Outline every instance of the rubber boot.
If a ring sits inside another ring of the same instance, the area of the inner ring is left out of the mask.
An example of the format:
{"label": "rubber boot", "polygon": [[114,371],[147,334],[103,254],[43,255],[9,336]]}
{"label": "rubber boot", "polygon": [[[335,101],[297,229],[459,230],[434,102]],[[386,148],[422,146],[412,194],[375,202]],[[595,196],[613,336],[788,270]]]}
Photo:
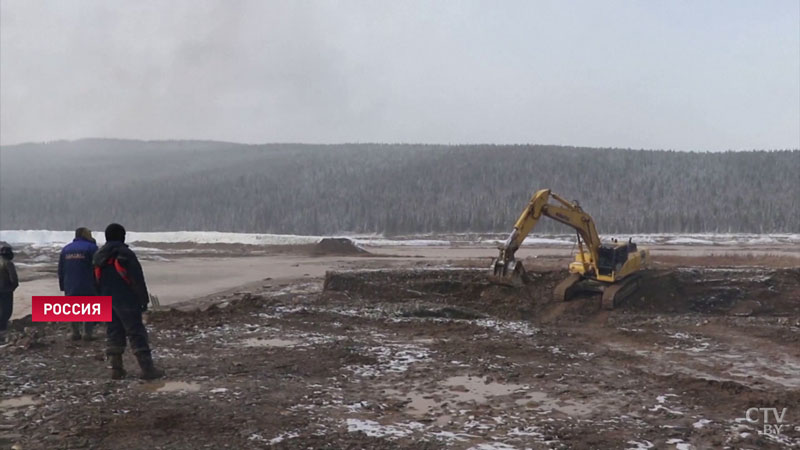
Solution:
{"label": "rubber boot", "polygon": [[80,323],[73,323],[72,322],[71,327],[72,330],[70,340],[75,341],[81,340],[80,325]]}
{"label": "rubber boot", "polygon": [[83,341],[92,341],[95,339],[93,335],[93,329],[90,327],[84,327],[84,332],[82,337]]}
{"label": "rubber boot", "polygon": [[6,343],[6,336],[7,332],[5,331],[0,331],[0,345]]}
{"label": "rubber boot", "polygon": [[111,379],[116,380],[123,379],[126,375],[125,369],[124,371],[122,354],[110,354],[109,357],[111,364]]}
{"label": "rubber boot", "polygon": [[163,377],[165,375],[164,371],[154,366],[150,352],[140,352],[135,354],[141,370],[140,378],[146,380],[151,380]]}

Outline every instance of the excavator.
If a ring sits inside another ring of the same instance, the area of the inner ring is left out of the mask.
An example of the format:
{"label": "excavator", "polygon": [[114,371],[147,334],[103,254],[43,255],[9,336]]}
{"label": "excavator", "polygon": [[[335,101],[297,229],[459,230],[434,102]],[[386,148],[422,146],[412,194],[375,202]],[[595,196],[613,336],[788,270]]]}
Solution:
{"label": "excavator", "polygon": [[649,262],[649,250],[641,249],[630,239],[626,242],[620,242],[615,239],[605,244],[601,242],[592,217],[581,208],[577,201],[569,201],[545,188],[534,193],[527,206],[516,222],[512,233],[500,248],[499,257],[493,260],[493,275],[503,280],[520,280],[525,272],[521,261],[515,260],[515,254],[526,237],[533,229],[541,218],[545,216],[576,229],[577,235],[578,252],[569,266],[570,276],[557,285],[553,294],[556,301],[568,300],[580,292],[602,292],[602,308],[611,309],[623,299],[633,293],[639,285],[644,270]]}

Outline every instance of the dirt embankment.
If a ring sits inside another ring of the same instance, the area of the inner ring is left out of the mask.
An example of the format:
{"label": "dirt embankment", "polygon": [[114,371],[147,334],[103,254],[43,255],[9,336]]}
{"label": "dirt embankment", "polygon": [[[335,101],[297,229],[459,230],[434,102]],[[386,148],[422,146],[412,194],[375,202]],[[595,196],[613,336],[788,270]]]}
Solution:
{"label": "dirt embankment", "polygon": [[[354,294],[380,302],[406,304],[410,302],[423,303],[434,310],[426,311],[420,310],[420,314],[436,315],[435,309],[441,310],[444,316],[452,315],[456,309],[463,315],[500,317],[506,319],[539,321],[556,319],[563,315],[573,320],[601,315],[600,295],[583,294],[567,302],[552,301],[553,288],[568,275],[564,270],[528,272],[522,286],[495,282],[481,269],[471,270],[383,270],[359,272],[327,272],[324,285],[325,291],[331,295],[342,293]],[[673,313],[725,314],[745,316],[758,315],[800,316],[800,269],[734,268],[682,268],[647,271],[639,289],[615,308],[621,312],[656,314]]]}

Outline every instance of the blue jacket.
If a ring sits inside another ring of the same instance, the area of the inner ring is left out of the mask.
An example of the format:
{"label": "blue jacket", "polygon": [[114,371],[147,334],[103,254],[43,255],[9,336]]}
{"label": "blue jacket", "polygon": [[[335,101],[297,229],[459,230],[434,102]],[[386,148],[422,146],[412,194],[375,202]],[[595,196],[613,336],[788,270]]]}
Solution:
{"label": "blue jacket", "polygon": [[67,296],[90,296],[97,295],[92,260],[98,248],[96,244],[83,238],[76,238],[69,244],[62,249],[59,260],[58,269],[59,287]]}

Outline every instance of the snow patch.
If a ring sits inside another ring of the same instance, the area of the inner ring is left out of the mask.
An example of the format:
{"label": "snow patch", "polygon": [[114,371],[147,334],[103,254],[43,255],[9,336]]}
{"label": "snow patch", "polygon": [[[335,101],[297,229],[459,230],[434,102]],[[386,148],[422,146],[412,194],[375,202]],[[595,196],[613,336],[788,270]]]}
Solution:
{"label": "snow patch", "polygon": [[627,441],[627,444],[633,445],[633,447],[628,447],[627,450],[645,450],[650,449],[654,447],[654,444],[651,442],[646,440],[641,442],[630,440],[632,441]]}
{"label": "snow patch", "polygon": [[687,237],[679,237],[677,238],[673,238],[666,241],[665,244],[680,245],[713,245],[714,241],[706,239],[702,239]]}
{"label": "snow patch", "polygon": [[698,429],[704,428],[706,425],[711,423],[711,420],[705,419],[701,419],[694,423],[693,424],[693,428]]}
{"label": "snow patch", "polygon": [[430,355],[430,351],[426,348],[412,344],[388,344],[371,348],[367,351],[376,357],[378,364],[363,366],[350,366],[349,368],[354,371],[356,375],[364,377],[373,377],[380,376],[387,373],[402,373],[407,371],[412,364],[428,359]]}
{"label": "snow patch", "polygon": [[463,433],[456,433],[448,431],[440,431],[438,432],[431,433],[433,436],[441,440],[448,441],[465,441],[475,436]]}
{"label": "snow patch", "polygon": [[401,424],[387,425],[383,425],[374,421],[363,419],[347,418],[348,432],[360,432],[372,437],[378,437],[399,438],[407,436],[418,430],[424,429],[424,425],[418,422],[410,422]]}
{"label": "snow patch", "polygon": [[297,432],[287,432],[279,435],[269,440],[269,444],[276,444],[283,441],[288,439],[292,439],[300,436],[301,435]]}
{"label": "snow patch", "polygon": [[514,450],[518,447],[516,447],[500,442],[492,442],[490,443],[482,443],[475,446],[469,448],[468,450]]}
{"label": "snow patch", "polygon": [[682,439],[674,438],[666,441],[666,444],[673,445],[675,445],[676,450],[689,450],[691,449],[691,445],[685,442]]}

